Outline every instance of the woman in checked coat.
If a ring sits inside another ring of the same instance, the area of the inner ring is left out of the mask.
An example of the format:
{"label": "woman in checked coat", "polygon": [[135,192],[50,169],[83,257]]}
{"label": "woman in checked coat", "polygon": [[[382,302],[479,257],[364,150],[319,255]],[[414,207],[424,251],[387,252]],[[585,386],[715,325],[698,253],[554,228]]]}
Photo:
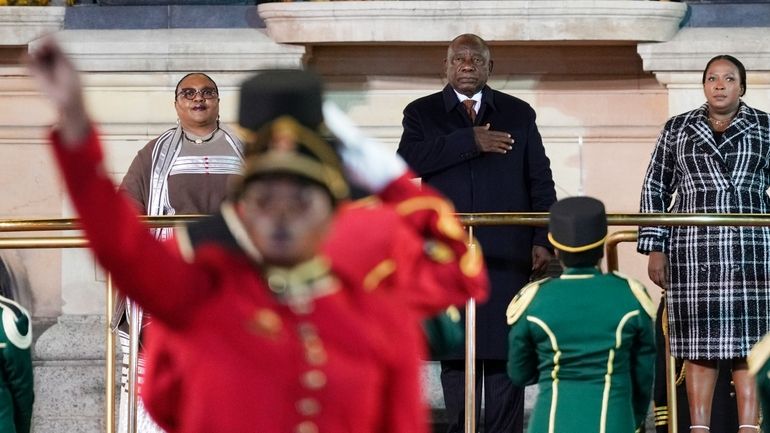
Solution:
{"label": "woman in checked coat", "polygon": [[[770,330],[770,227],[688,227],[641,227],[639,234],[638,251],[649,255],[648,271],[651,280],[666,290],[672,356],[685,360],[692,433],[705,433],[709,431],[712,398],[717,372],[717,360],[731,360],[738,408],[739,433],[754,433],[758,431],[758,409],[754,384],[747,371],[746,357],[751,347]],[[697,109],[671,118],[661,132],[645,177],[641,198],[641,211],[647,213],[677,212],[686,213],[769,213],[770,201],[766,191],[770,185],[770,116],[748,106],[740,98],[746,92],[746,72],[741,62],[727,54],[710,59],[703,74],[703,87],[707,102]]]}

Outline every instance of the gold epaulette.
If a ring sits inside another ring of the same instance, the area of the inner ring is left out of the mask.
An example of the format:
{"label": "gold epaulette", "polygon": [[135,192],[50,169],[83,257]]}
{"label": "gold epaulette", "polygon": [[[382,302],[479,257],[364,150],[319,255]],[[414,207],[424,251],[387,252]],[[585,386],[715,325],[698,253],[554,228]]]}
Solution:
{"label": "gold epaulette", "polygon": [[617,271],[613,271],[613,274],[620,278],[626,280],[633,294],[640,303],[647,314],[654,319],[656,316],[656,310],[654,304],[644,286],[640,282]]}
{"label": "gold epaulette", "polygon": [[770,334],[767,334],[758,342],[752,347],[747,358],[748,365],[750,374],[755,375],[763,367],[770,357]]}
{"label": "gold epaulette", "polygon": [[451,204],[443,198],[431,196],[419,196],[409,198],[401,202],[396,205],[396,210],[398,214],[405,216],[415,212],[428,210],[438,213],[438,218],[436,225],[438,231],[448,238],[455,240],[464,240],[466,235],[464,230],[457,219],[454,214],[455,210]]}
{"label": "gold epaulette", "polygon": [[508,325],[512,325],[519,319],[538,291],[542,283],[544,283],[551,278],[547,277],[528,284],[519,291],[513,298],[506,310],[506,316]]}

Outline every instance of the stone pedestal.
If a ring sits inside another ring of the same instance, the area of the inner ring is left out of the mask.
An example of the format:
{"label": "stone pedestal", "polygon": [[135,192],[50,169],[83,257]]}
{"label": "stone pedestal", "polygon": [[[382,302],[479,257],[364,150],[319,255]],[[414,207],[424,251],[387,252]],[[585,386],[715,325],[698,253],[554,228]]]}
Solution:
{"label": "stone pedestal", "polygon": [[640,44],[637,51],[643,60],[644,69],[654,73],[658,81],[668,89],[669,115],[675,115],[696,108],[705,102],[702,87],[702,73],[709,59],[719,54],[729,54],[739,59],[747,69],[747,91],[743,99],[749,106],[770,112],[770,50],[766,43],[770,33],[770,27],[738,28],[712,28],[684,28],[670,41],[654,44]]}
{"label": "stone pedestal", "polygon": [[62,315],[56,324],[51,327],[38,339],[34,349],[35,398],[33,417],[33,432],[38,433],[104,433],[105,399],[105,323],[101,316],[86,316]]}

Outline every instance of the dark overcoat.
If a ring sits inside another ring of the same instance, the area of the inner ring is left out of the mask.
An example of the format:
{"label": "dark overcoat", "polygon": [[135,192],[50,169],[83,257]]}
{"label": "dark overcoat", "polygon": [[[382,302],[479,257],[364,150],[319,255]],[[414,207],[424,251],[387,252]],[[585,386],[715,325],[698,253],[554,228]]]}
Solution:
{"label": "dark overcoat", "polygon": [[[514,140],[513,149],[505,154],[479,152],[474,139],[473,124],[451,86],[447,85],[442,91],[413,101],[404,109],[403,132],[398,152],[425,182],[445,194],[454,204],[458,212],[507,212],[548,211],[556,198],[549,160],[546,155],[535,121],[535,112],[526,102],[485,86],[482,91],[481,106],[474,125],[490,124],[490,130],[509,132]],[[506,307],[513,297],[530,279],[532,262],[531,251],[533,244],[549,247],[545,228],[517,227],[478,227],[474,231],[482,247],[491,282],[490,300],[479,307],[477,315],[477,358],[507,360],[507,337],[509,329],[505,319]],[[456,352],[445,359],[460,359],[464,357],[463,352]]]}
{"label": "dark overcoat", "polygon": [[[770,227],[683,226],[679,227],[644,227],[640,229],[638,247],[639,252],[664,251],[670,262],[670,286],[667,297],[671,350],[673,356],[684,359],[728,359],[746,357],[751,346],[770,330]],[[708,123],[708,110],[706,104],[697,109],[671,118],[662,131],[653,153],[643,186],[641,212],[665,212],[671,205],[670,212],[695,213],[769,213],[770,201],[767,191],[770,186],[770,115],[741,103],[737,114],[718,142]]]}

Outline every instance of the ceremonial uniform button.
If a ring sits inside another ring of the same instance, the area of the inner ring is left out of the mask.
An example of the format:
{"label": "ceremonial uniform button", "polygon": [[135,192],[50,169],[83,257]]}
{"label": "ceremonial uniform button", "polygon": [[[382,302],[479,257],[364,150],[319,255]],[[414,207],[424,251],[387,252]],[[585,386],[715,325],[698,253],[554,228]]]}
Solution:
{"label": "ceremonial uniform button", "polygon": [[327,379],[325,374],[319,370],[311,370],[305,373],[304,373],[301,379],[302,383],[306,388],[316,390],[324,387]]}
{"label": "ceremonial uniform button", "polygon": [[307,362],[312,365],[319,365],[325,363],[326,359],[326,353],[324,348],[319,339],[315,339],[317,340],[305,341],[305,353]]}
{"label": "ceremonial uniform button", "polygon": [[315,327],[312,323],[307,322],[303,322],[297,325],[298,331],[303,338],[309,338],[317,336],[317,333]]}
{"label": "ceremonial uniform button", "polygon": [[311,365],[317,366],[326,363],[327,355],[321,340],[312,324],[307,323],[303,323],[298,326],[298,328],[305,350],[305,360]]}
{"label": "ceremonial uniform button", "polygon": [[297,425],[295,429],[295,433],[318,433],[319,430],[317,425],[311,421],[303,421],[303,422]]}
{"label": "ceremonial uniform button", "polygon": [[278,334],[281,330],[283,325],[280,316],[275,312],[267,308],[263,308],[256,311],[253,316],[252,320],[249,323],[249,328],[254,332],[258,334],[274,336]]}
{"label": "ceremonial uniform button", "polygon": [[303,398],[296,402],[296,408],[299,414],[306,416],[312,416],[317,415],[320,411],[320,403],[316,399],[310,398]]}
{"label": "ceremonial uniform button", "polygon": [[321,347],[313,350],[309,349],[306,352],[306,359],[309,364],[316,366],[321,365],[325,363],[327,358],[325,350]]}

